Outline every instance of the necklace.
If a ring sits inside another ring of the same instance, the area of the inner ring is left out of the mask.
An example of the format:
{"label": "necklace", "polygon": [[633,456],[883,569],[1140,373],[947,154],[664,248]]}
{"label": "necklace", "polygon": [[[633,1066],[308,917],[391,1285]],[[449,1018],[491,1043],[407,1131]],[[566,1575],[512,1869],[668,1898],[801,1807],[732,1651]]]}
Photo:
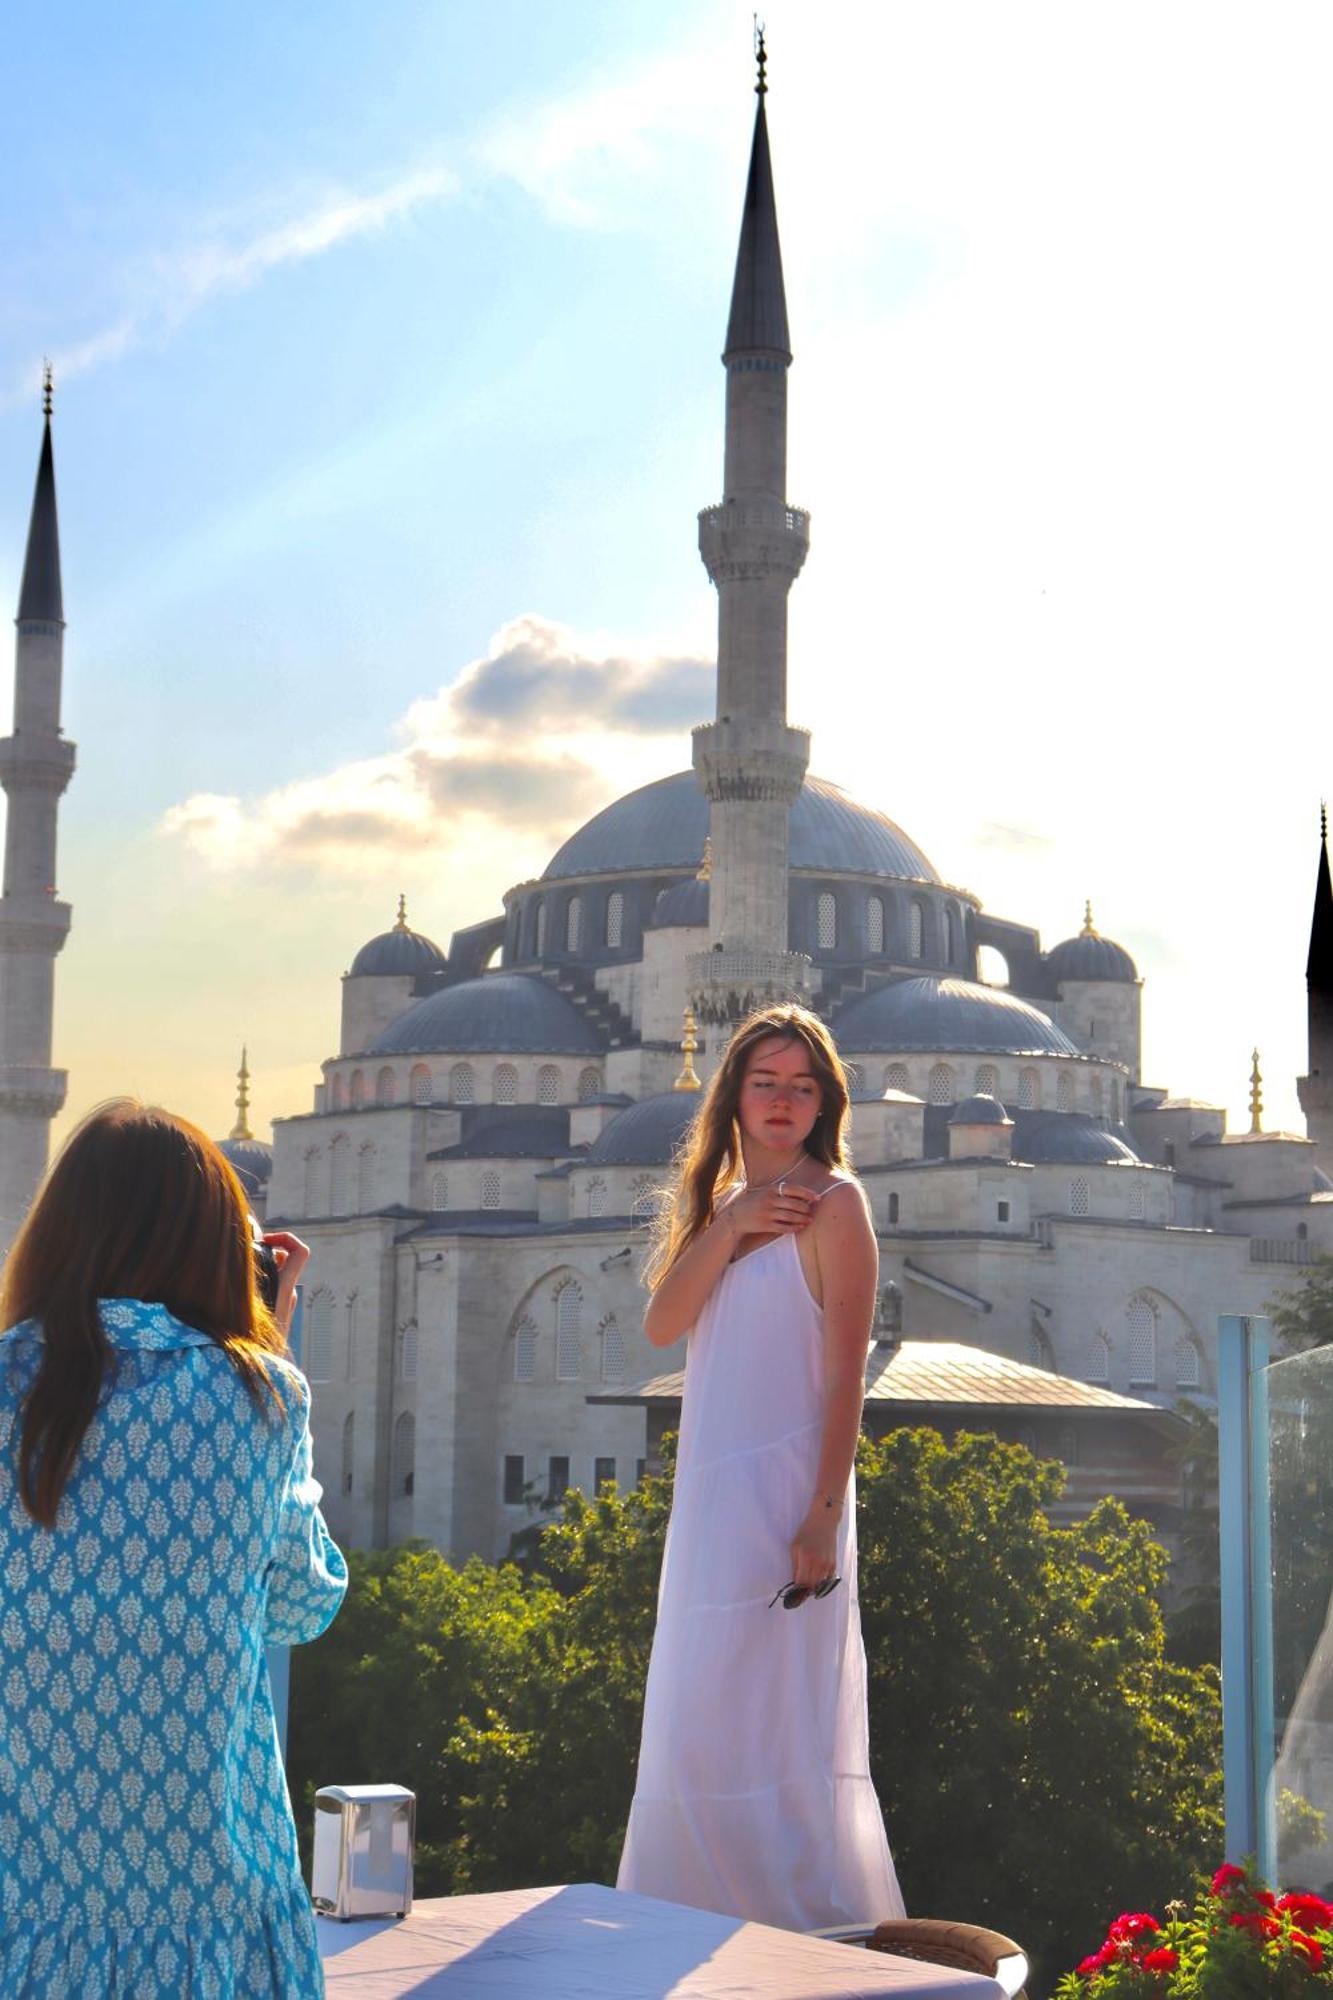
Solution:
{"label": "necklace", "polygon": [[801,1148],[795,1160],[788,1166],[761,1183],[754,1183],[746,1179],[744,1184],[746,1192],[762,1191],[782,1180],[790,1178],[797,1170],[807,1156],[805,1149]]}

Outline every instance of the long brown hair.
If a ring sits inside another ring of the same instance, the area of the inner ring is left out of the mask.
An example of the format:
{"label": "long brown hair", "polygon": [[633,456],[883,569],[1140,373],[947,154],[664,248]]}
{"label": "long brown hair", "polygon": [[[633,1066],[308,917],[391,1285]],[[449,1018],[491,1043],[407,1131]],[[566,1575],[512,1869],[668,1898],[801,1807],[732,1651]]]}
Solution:
{"label": "long brown hair", "polygon": [[756,1011],[747,1017],[735,1031],[688,1130],[676,1164],[673,1187],[662,1208],[644,1280],[654,1291],[672,1266],[714,1218],[718,1198],[742,1176],[743,1158],[738,1114],[741,1090],[750,1057],[759,1044],[774,1039],[804,1043],[821,1096],[820,1111],[804,1146],[809,1155],[832,1169],[846,1170],[851,1163],[845,1135],[850,1097],[844,1069],[826,1025],[814,1014],[799,1005],[783,1004]]}
{"label": "long brown hair", "polygon": [[72,1133],[53,1164],[9,1253],[0,1284],[0,1326],[34,1318],[43,1324],[44,1350],[37,1377],[25,1401],[18,1464],[18,1489],[25,1508],[39,1523],[51,1527],[114,1356],[98,1317],[97,1300],[116,1296],[158,1303],[221,1346],[255,1401],[282,1398],[265,1356],[285,1350],[284,1337],[257,1292],[247,1203],[237,1176],[214,1142],[186,1119],[121,1098],[94,1109]]}

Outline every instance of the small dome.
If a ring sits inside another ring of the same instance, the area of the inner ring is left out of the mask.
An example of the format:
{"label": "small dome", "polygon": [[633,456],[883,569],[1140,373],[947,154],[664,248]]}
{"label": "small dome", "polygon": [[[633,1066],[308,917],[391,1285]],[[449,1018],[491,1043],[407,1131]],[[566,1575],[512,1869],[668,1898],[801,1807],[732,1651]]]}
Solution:
{"label": "small dome", "polygon": [[1116,1132],[1098,1124],[1085,1114],[1035,1111],[1020,1111],[1016,1118],[1012,1150],[1014,1159],[1030,1164],[1106,1164],[1119,1162],[1138,1163],[1139,1157],[1127,1141]]}
{"label": "small dome", "polygon": [[433,941],[401,925],[374,938],[360,948],[352,962],[349,976],[413,976],[442,969],[447,963],[447,956]]}
{"label": "small dome", "polygon": [[[581,827],[561,846],[544,871],[544,880],[647,869],[699,868],[709,827],[709,804],[691,770],[650,783],[613,802]],[[790,813],[789,864],[792,869],[867,874],[934,883],[940,879],[928,860],[902,830],[885,815],[854,800],[839,787],[824,779],[807,776]]]}
{"label": "small dome", "polygon": [[569,1000],[540,978],[518,973],[494,973],[438,990],[414,1004],[388,1026],[370,1046],[366,1054],[445,1053],[483,1052],[498,1053],[601,1054],[601,1044],[591,1025]]}
{"label": "small dome", "polygon": [[1093,981],[1137,983],[1139,977],[1135,963],[1129,953],[1113,940],[1095,935],[1083,934],[1060,942],[1046,956],[1046,964],[1056,981]]}
{"label": "small dome", "polygon": [[264,1191],[271,1176],[273,1164],[272,1147],[266,1143],[253,1138],[241,1139],[229,1138],[218,1142],[219,1149],[237,1174],[247,1195],[253,1198]]}
{"label": "small dome", "polygon": [[837,1044],[850,1053],[984,1053],[1078,1055],[1077,1045],[1038,1008],[1003,990],[957,979],[920,977],[884,986],[855,999],[835,1018]]}
{"label": "small dome", "polygon": [[650,928],[701,927],[707,924],[709,912],[709,882],[696,876],[678,882],[660,892],[655,901],[650,920]]}
{"label": "small dome", "polygon": [[672,1159],[702,1100],[701,1092],[681,1091],[651,1096],[629,1106],[605,1127],[586,1155],[588,1165],[664,1165]]}
{"label": "small dome", "polygon": [[960,1102],[948,1121],[950,1125],[974,1126],[981,1125],[1003,1125],[1011,1122],[1004,1106],[988,1093],[977,1093]]}

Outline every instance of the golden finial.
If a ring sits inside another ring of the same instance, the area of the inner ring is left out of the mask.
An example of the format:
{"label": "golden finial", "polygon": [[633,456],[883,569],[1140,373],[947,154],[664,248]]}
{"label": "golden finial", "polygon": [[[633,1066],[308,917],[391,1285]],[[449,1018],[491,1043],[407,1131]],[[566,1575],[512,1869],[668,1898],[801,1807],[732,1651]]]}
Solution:
{"label": "golden finial", "polygon": [[237,1115],[236,1122],[229,1136],[232,1141],[249,1141],[255,1138],[248,1121],[249,1099],[249,1077],[247,1049],[243,1046],[240,1070],[238,1074],[238,1091],[236,1099]]}
{"label": "golden finial", "polygon": [[760,23],[756,13],[754,20],[755,53],[757,62],[758,78],[755,92],[762,99],[767,94],[766,71],[767,58],[766,53],[764,24]]}
{"label": "golden finial", "polygon": [[693,1058],[698,1046],[695,1017],[692,1008],[687,1004],[684,1014],[684,1029],[681,1045],[684,1061],[681,1071],[673,1086],[674,1091],[699,1091],[703,1084],[694,1069]]}
{"label": "golden finial", "polygon": [[1256,1134],[1261,1132],[1262,1092],[1262,1081],[1259,1065],[1259,1052],[1256,1047],[1252,1052],[1252,1068],[1250,1080],[1250,1111],[1251,1117],[1250,1132]]}
{"label": "golden finial", "polygon": [[1326,843],[1328,831],[1327,814],[1327,808],[1326,801],[1321,801],[1320,817],[1321,827],[1321,840]]}
{"label": "golden finial", "polygon": [[1089,897],[1085,902],[1084,922],[1080,935],[1087,937],[1097,937],[1098,935],[1093,922],[1091,901]]}
{"label": "golden finial", "polygon": [[49,361],[45,361],[43,373],[43,412],[45,417],[49,419],[52,413],[53,397],[53,368]]}
{"label": "golden finial", "polygon": [[408,927],[405,894],[400,893],[396,923],[394,927],[397,931],[407,931]]}
{"label": "golden finial", "polygon": [[707,882],[711,880],[712,865],[711,860],[711,834],[705,840],[701,863],[697,873],[697,879]]}

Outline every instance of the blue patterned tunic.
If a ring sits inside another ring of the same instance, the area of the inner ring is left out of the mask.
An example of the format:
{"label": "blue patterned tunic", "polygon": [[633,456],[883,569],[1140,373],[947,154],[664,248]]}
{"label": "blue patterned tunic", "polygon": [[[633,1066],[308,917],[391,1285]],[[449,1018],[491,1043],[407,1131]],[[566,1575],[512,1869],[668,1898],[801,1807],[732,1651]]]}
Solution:
{"label": "blue patterned tunic", "polygon": [[330,1624],[346,1589],[346,1565],[327,1533],[312,1472],[308,1384],[294,1367],[280,1363],[286,1414],[259,1411],[219,1346],[157,1305],[109,1299],[99,1309],[116,1361],[51,1530],[34,1523],[15,1494],[18,1418],[41,1359],[41,1329],[27,1322],[0,1336],[0,1996],[20,2000],[311,2000],[325,1990],[276,1737],[263,1646],[312,1640]]}

